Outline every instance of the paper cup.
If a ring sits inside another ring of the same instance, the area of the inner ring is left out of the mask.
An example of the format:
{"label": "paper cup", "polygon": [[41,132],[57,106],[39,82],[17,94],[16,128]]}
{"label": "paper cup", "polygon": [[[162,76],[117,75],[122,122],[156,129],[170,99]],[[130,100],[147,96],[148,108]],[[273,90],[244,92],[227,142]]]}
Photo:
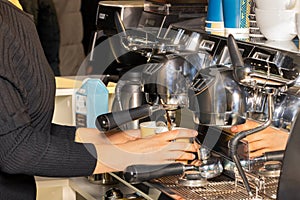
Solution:
{"label": "paper cup", "polygon": [[158,126],[156,121],[146,121],[148,122],[144,122],[140,123],[141,135],[142,138],[148,137],[162,132],[168,131],[168,128],[165,126]]}
{"label": "paper cup", "polygon": [[223,11],[222,0],[209,0],[208,4],[207,17],[207,21],[222,22],[223,22]]}
{"label": "paper cup", "polygon": [[225,30],[225,34],[226,38],[229,34],[232,34],[235,38],[236,39],[245,40],[249,39],[250,16],[251,4],[251,0],[222,0],[223,4],[224,24]]}
{"label": "paper cup", "polygon": [[213,28],[209,28],[205,27],[205,31],[210,34],[222,36],[224,36],[224,29],[220,28],[221,29]]}
{"label": "paper cup", "polygon": [[225,36],[228,37],[230,33],[231,34],[233,35],[235,39],[243,40],[244,39],[248,39],[249,37],[249,28],[225,28]]}
{"label": "paper cup", "polygon": [[222,21],[223,22],[211,21],[206,21],[205,24],[206,22],[206,27],[209,28],[224,29],[224,22]]}

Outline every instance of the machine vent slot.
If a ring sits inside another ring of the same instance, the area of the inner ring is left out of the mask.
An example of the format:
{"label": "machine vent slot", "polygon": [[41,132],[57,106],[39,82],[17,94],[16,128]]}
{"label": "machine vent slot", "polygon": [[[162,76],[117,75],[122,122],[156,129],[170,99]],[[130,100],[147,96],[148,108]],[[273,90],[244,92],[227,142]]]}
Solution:
{"label": "machine vent slot", "polygon": [[253,56],[253,58],[262,60],[269,61],[269,60],[271,56],[272,55],[270,55],[263,53],[259,52],[255,52]]}
{"label": "machine vent slot", "polygon": [[215,45],[215,42],[213,41],[206,40],[202,40],[199,46],[200,49],[209,50],[207,51],[212,51]]}

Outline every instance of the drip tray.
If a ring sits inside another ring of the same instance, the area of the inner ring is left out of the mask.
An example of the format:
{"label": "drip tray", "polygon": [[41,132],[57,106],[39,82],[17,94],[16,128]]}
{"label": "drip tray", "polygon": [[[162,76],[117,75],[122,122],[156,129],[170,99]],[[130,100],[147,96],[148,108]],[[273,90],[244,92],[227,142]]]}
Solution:
{"label": "drip tray", "polygon": [[[154,187],[159,184],[159,190],[167,194],[173,194],[169,196],[179,196],[185,199],[194,200],[217,200],[224,199],[229,200],[227,199],[234,200],[239,200],[250,199],[246,191],[243,186],[239,185],[236,186],[235,181],[226,179],[222,180],[218,177],[218,181],[213,181],[209,180],[208,183],[200,187],[190,186],[184,186],[179,184],[183,176],[167,176],[169,177],[164,177],[151,181],[150,184]],[[276,199],[276,194],[278,183],[277,179],[266,178],[265,181],[265,188],[261,189],[262,190],[257,197],[252,199],[272,200]]]}

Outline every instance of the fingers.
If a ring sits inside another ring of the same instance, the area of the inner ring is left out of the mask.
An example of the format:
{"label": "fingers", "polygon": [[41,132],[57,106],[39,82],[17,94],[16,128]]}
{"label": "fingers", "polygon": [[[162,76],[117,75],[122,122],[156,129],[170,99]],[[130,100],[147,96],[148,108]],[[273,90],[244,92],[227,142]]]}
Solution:
{"label": "fingers", "polygon": [[256,122],[251,120],[247,120],[245,124],[244,124],[233,126],[230,128],[231,132],[235,133],[240,132],[242,131],[251,129],[257,127],[259,124]]}
{"label": "fingers", "polygon": [[170,160],[183,161],[194,160],[196,156],[195,155],[194,153],[198,151],[200,147],[200,145],[195,142],[191,143],[189,138],[194,137],[198,134],[198,132],[194,130],[190,129],[178,129],[171,131],[163,133],[162,133],[156,136],[160,138],[161,139],[168,141],[167,142],[163,149],[163,151],[168,151],[168,153],[170,157],[166,159]]}
{"label": "fingers", "polygon": [[[274,129],[270,127],[269,127],[263,130],[253,134],[246,137],[246,140],[250,142],[254,141],[263,140],[272,140],[276,138],[278,134],[279,135],[288,135],[286,134],[282,131]],[[276,142],[275,140],[274,142]]]}
{"label": "fingers", "polygon": [[198,159],[194,160],[191,162],[192,165],[199,166],[202,164],[202,161]]}
{"label": "fingers", "polygon": [[252,152],[251,151],[249,155],[250,159],[252,159],[256,157],[262,156],[264,152],[270,151],[267,149],[262,149]]}
{"label": "fingers", "polygon": [[238,126],[232,126],[230,129],[231,132],[236,133],[241,131],[238,130],[242,129]]}
{"label": "fingers", "polygon": [[267,148],[268,145],[263,141],[259,140],[261,141],[256,141],[249,144],[248,145],[248,151],[251,152],[257,151],[263,149]]}
{"label": "fingers", "polygon": [[142,138],[124,143],[117,146],[119,147],[115,149],[119,154],[123,154],[129,159],[127,162],[137,163],[152,164],[158,164],[169,163],[177,161],[184,161],[191,160],[195,159],[195,153],[199,147],[199,144],[195,144],[190,142],[190,138],[194,138],[198,133],[197,131],[190,129],[179,129],[170,131],[163,133],[157,134],[146,138]]}
{"label": "fingers", "polygon": [[176,159],[176,161],[186,161],[193,160],[197,157],[193,154],[191,153],[185,153],[183,154]]}
{"label": "fingers", "polygon": [[269,140],[270,138],[268,140],[268,135],[266,138],[266,135],[257,133],[247,137],[246,140],[248,143],[248,147],[249,157],[252,158],[259,156],[261,156],[265,151],[271,147],[272,147],[272,144],[269,143],[273,140]]}
{"label": "fingers", "polygon": [[162,164],[175,162],[180,161],[180,162],[183,161],[193,160],[195,159],[195,155],[193,153],[189,153],[181,151],[160,151],[158,152],[151,153],[149,154],[145,154],[142,159],[141,157],[138,162],[138,163],[157,164]]}
{"label": "fingers", "polygon": [[165,159],[169,160],[178,161],[184,161],[193,160],[196,158],[195,153],[197,150],[195,147],[195,145],[191,143],[175,142],[169,142],[171,143],[164,148],[166,149],[162,149],[161,154],[165,154]]}
{"label": "fingers", "polygon": [[236,125],[231,127],[230,130],[231,132],[236,133],[247,130],[249,129],[248,125],[244,124],[240,125]]}
{"label": "fingers", "polygon": [[260,133],[256,133],[252,135],[248,136],[243,140],[245,140],[249,143],[251,143],[263,140],[267,137],[265,135],[259,132]]}
{"label": "fingers", "polygon": [[201,145],[195,141],[194,140],[193,145],[194,147],[197,152],[198,152],[199,148],[200,150]]}
{"label": "fingers", "polygon": [[195,155],[195,154],[187,152],[177,151],[172,151],[168,153],[168,158],[166,158],[167,160],[176,161],[181,161],[194,160],[196,156]]}
{"label": "fingers", "polygon": [[173,141],[175,142],[169,142],[164,148],[164,150],[173,151],[192,152],[196,152],[197,150],[195,145],[191,143],[179,142]]}
{"label": "fingers", "polygon": [[[258,141],[250,143],[247,144],[249,145],[245,146],[244,151],[243,149],[241,153],[245,156],[248,157],[248,155],[250,159],[254,158],[254,157],[262,155],[263,152],[265,152],[266,147],[263,141]],[[247,146],[249,148],[246,148]]]}
{"label": "fingers", "polygon": [[159,135],[155,135],[155,136],[160,137],[166,140],[167,141],[171,141],[182,138],[189,138],[197,136],[198,132],[194,130],[190,129],[178,129],[174,130],[158,134]]}

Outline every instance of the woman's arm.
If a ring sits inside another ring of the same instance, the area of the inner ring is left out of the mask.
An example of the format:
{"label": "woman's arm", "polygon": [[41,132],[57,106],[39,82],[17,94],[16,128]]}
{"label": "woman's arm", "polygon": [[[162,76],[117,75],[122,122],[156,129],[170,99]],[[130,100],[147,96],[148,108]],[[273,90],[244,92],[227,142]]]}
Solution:
{"label": "woman's arm", "polygon": [[135,140],[141,137],[141,134],[139,129],[134,130],[118,131],[113,131],[105,133],[98,130],[94,128],[78,128],[76,131],[75,141],[78,142],[84,143],[105,144],[118,144],[125,143],[129,141]]}
{"label": "woman's arm", "polygon": [[94,173],[101,173],[109,171],[123,171],[127,166],[137,164],[147,164],[151,165],[156,164],[163,164],[175,162],[178,159],[183,161],[196,159],[194,154],[197,150],[198,146],[190,143],[178,142],[173,141],[180,138],[189,138],[194,137],[198,134],[195,130],[187,129],[181,129],[162,133],[150,137],[138,139],[119,144],[112,145],[110,144],[95,144],[96,149],[97,153],[97,159],[98,161]]}

